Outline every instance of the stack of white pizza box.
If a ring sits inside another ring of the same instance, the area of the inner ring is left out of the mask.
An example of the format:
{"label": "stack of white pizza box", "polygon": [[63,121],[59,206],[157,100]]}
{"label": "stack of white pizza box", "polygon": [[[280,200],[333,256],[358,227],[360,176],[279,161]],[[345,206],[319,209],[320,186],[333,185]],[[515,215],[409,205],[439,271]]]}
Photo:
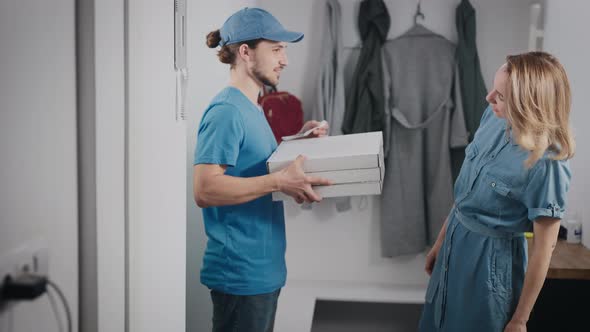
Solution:
{"label": "stack of white pizza box", "polygon": [[[367,133],[334,136],[328,136],[317,138],[306,138],[289,141],[283,141],[267,161],[267,167],[270,174],[281,170],[286,167],[300,155],[304,155],[306,159],[303,165],[304,172],[308,175],[329,179],[334,184],[329,186],[314,186],[313,188],[322,198],[369,195],[377,195],[381,194],[384,176],[383,137],[381,132],[371,132]],[[272,196],[275,201],[292,199],[286,194],[276,191]]]}

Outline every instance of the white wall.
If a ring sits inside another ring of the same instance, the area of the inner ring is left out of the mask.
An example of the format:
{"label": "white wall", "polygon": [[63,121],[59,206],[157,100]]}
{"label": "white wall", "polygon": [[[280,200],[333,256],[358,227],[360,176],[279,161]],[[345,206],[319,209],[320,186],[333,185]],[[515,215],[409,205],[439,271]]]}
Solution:
{"label": "white wall", "polygon": [[[338,213],[329,201],[317,204],[312,211],[302,210],[294,204],[286,204],[288,249],[287,260],[290,280],[331,280],[361,282],[373,282],[402,285],[423,285],[428,281],[423,269],[423,254],[390,259],[380,257],[379,224],[380,200],[372,197],[363,208],[361,199],[354,199],[352,212]],[[272,12],[286,27],[304,32],[306,36],[301,43],[290,45],[288,51],[289,65],[282,75],[280,89],[289,91],[302,98],[304,110],[309,113],[313,104],[321,34],[320,22],[324,1],[307,0],[295,2],[260,0],[260,6]],[[478,47],[485,81],[489,87],[495,71],[503,62],[506,55],[526,51],[528,40],[528,5],[531,0],[499,0],[495,1],[471,0],[477,14]],[[422,1],[422,10],[426,17],[424,25],[456,42],[455,9],[459,1],[453,0]],[[416,2],[408,0],[386,0],[392,23],[389,34],[390,39],[398,36],[412,25]],[[344,44],[349,46],[358,45],[358,35],[355,26],[360,0],[342,0]]]}
{"label": "white wall", "polygon": [[185,331],[186,215],[186,134],[185,123],[175,121],[174,29],[173,1],[147,1],[131,0],[127,2],[128,8],[128,126],[127,130],[128,152],[128,229],[129,313],[129,332],[170,331]]}
{"label": "white wall", "polygon": [[590,206],[586,203],[590,193],[590,177],[587,172],[590,165],[590,147],[588,143],[590,139],[590,133],[587,129],[587,125],[590,121],[590,114],[586,111],[587,103],[586,97],[590,86],[590,65],[588,61],[590,57],[590,45],[584,41],[588,29],[586,15],[590,10],[590,2],[583,0],[562,1],[548,0],[547,4],[545,36],[545,50],[555,55],[564,66],[568,75],[572,91],[572,110],[571,119],[577,144],[576,154],[571,163],[573,176],[571,190],[569,196],[570,206],[568,210],[581,214],[583,221],[583,230],[584,244],[590,248]]}
{"label": "white wall", "polygon": [[187,27],[188,45],[188,63],[190,79],[187,91],[187,161],[186,165],[187,227],[186,241],[187,245],[187,269],[186,273],[187,291],[187,331],[206,331],[211,329],[212,306],[208,289],[200,283],[199,275],[207,239],[205,234],[201,211],[194,202],[192,184],[193,156],[196,143],[197,128],[204,110],[215,95],[229,83],[229,66],[220,63],[216,55],[216,50],[208,48],[205,43],[206,36],[209,32],[220,28],[226,19],[236,11],[246,6],[254,7],[256,1],[236,1],[224,0],[222,1],[212,1],[206,4],[199,2],[192,2],[188,4],[188,23]]}
{"label": "white wall", "polygon": [[[48,244],[50,257],[49,276],[64,291],[73,314],[73,327],[77,330],[78,310],[78,244],[76,131],[75,22],[75,8],[73,0],[59,0],[50,2],[41,0],[0,1],[0,154],[2,162],[0,169],[0,256],[31,241],[40,239]],[[35,301],[19,304],[0,313],[0,332],[60,331],[47,297],[43,296]]]}

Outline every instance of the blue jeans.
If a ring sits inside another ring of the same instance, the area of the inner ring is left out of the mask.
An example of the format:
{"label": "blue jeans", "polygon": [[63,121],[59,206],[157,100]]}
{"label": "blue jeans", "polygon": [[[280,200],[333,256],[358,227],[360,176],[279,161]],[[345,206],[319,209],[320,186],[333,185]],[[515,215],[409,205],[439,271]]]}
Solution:
{"label": "blue jeans", "polygon": [[211,296],[213,304],[213,332],[272,332],[274,324],[275,316],[280,289],[271,293],[255,295],[233,295],[211,290]]}

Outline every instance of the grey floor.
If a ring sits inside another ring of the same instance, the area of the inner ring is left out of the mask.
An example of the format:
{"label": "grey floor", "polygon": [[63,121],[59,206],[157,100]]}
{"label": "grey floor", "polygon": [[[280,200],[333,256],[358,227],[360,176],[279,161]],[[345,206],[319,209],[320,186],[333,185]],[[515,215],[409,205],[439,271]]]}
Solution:
{"label": "grey floor", "polygon": [[312,332],[411,332],[417,331],[418,323],[422,310],[422,304],[400,304],[378,303],[343,302],[339,301],[318,301],[316,303],[312,327]]}

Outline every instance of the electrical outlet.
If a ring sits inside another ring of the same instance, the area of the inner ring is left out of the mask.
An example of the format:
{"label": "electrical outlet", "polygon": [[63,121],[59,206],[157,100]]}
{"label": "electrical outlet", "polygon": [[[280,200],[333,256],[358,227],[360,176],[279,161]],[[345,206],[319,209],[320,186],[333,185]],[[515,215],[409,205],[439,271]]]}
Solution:
{"label": "electrical outlet", "polygon": [[23,273],[31,273],[48,276],[49,270],[49,251],[46,241],[40,240],[33,240],[0,256],[0,283],[2,282],[5,276],[9,274],[13,276],[17,276]]}
{"label": "electrical outlet", "polygon": [[33,272],[39,275],[49,276],[49,253],[48,246],[44,245],[45,246],[40,246],[36,248],[32,251],[32,257],[31,255],[33,266]]}

